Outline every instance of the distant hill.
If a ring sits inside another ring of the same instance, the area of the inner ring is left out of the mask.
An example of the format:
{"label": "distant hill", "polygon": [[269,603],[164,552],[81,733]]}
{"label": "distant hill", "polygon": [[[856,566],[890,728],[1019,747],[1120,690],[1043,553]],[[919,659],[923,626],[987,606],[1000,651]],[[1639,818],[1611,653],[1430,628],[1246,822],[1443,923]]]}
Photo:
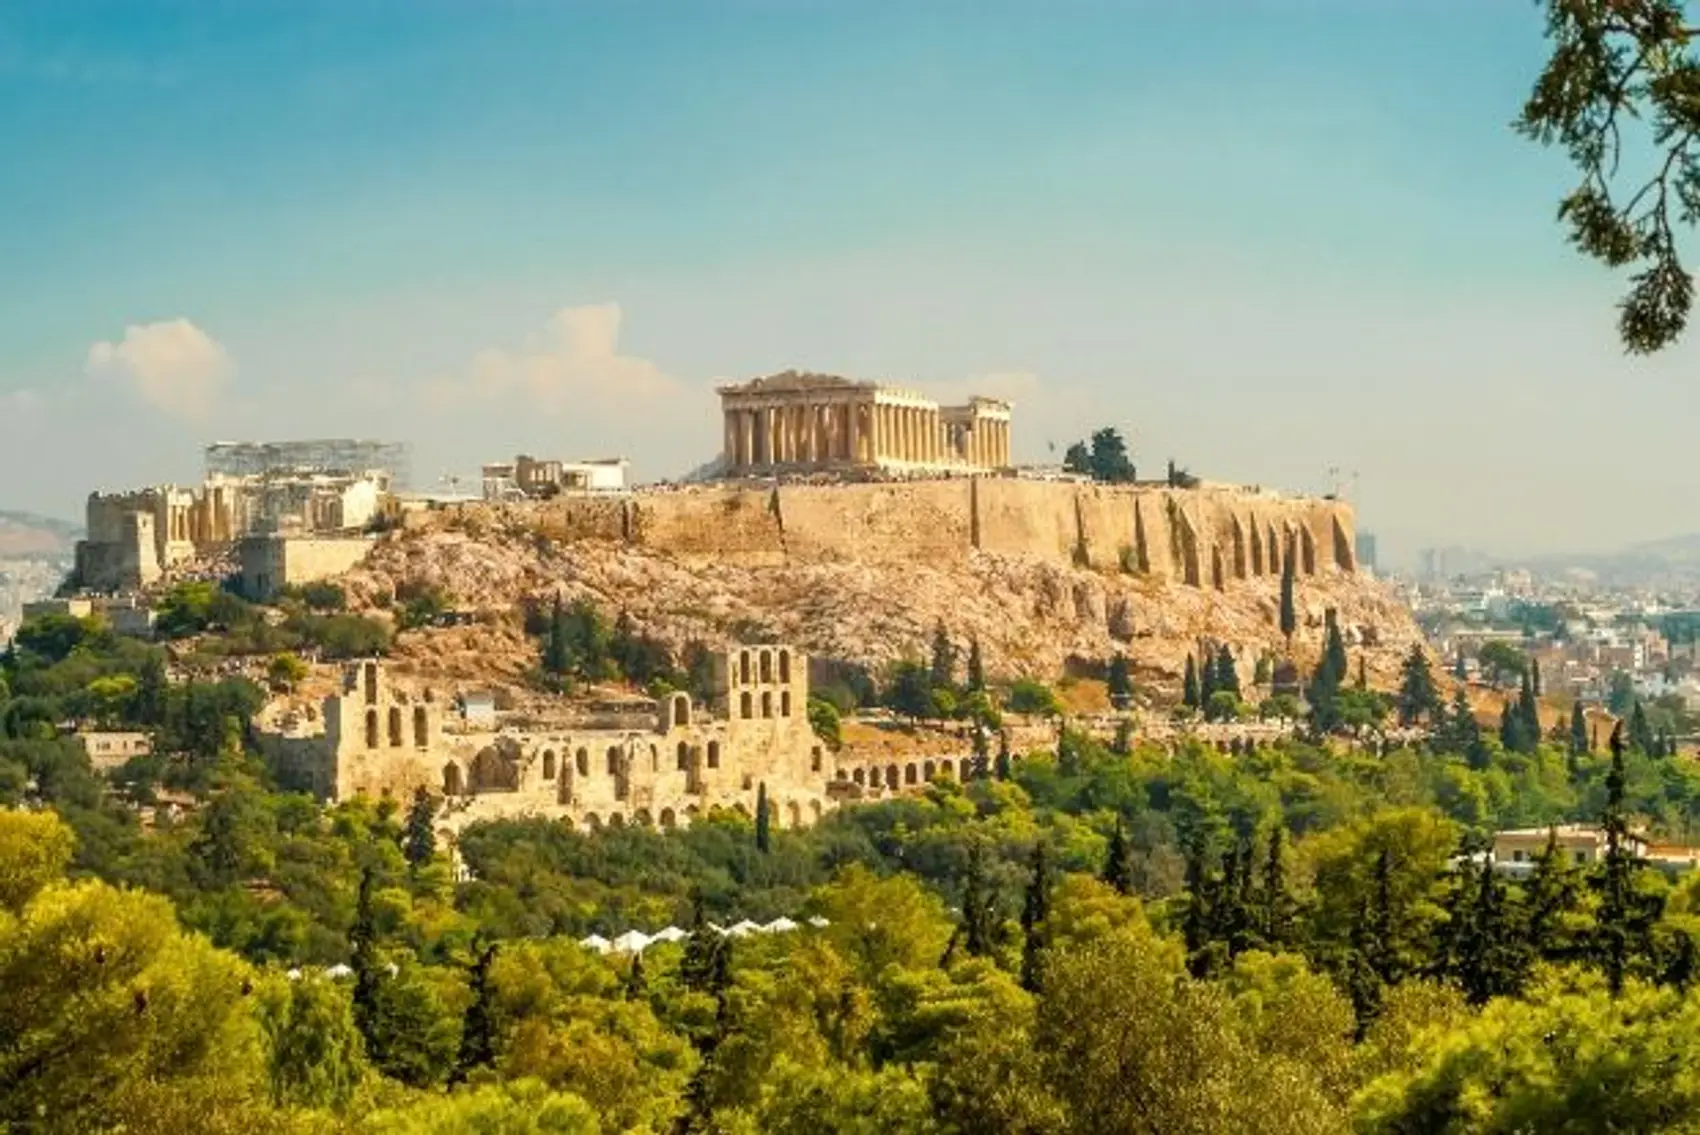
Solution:
{"label": "distant hill", "polygon": [[74,542],[83,535],[83,530],[73,523],[19,510],[0,510],[0,558],[31,558],[56,559],[67,558],[72,555]]}

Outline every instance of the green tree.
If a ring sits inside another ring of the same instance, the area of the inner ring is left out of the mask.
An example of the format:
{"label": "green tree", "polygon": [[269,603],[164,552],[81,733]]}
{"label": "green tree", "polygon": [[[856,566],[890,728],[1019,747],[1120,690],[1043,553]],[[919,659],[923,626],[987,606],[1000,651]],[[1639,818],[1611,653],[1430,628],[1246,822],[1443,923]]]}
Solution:
{"label": "green tree", "polygon": [[1043,683],[1030,679],[1019,679],[1011,685],[1006,702],[1008,708],[1013,712],[1034,716],[1055,717],[1061,715],[1062,707],[1055,693]]}
{"label": "green tree", "polygon": [[1402,726],[1411,727],[1425,719],[1433,719],[1441,710],[1442,706],[1427,655],[1420,644],[1414,644],[1402,667],[1400,689],[1397,701],[1398,718]]}
{"label": "green tree", "polygon": [[885,704],[895,712],[916,721],[929,717],[933,711],[932,692],[928,670],[915,662],[897,662],[893,667],[884,698]]}
{"label": "green tree", "polygon": [[930,684],[934,689],[954,687],[956,664],[956,650],[942,621],[936,625],[931,647]]}
{"label": "green tree", "polygon": [[1117,430],[1111,427],[1104,427],[1094,432],[1091,438],[1091,449],[1090,464],[1093,477],[1099,481],[1109,483],[1132,483],[1136,478],[1135,468],[1128,454],[1125,441]]}
{"label": "green tree", "polygon": [[1133,690],[1129,663],[1125,655],[1119,652],[1111,658],[1108,666],[1107,683],[1107,692],[1112,705],[1118,708],[1125,708],[1131,701]]}
{"label": "green tree", "polygon": [[1291,653],[1293,636],[1297,627],[1295,597],[1296,547],[1290,539],[1283,557],[1279,596],[1279,628],[1287,644],[1287,651]]}
{"label": "green tree", "polygon": [[765,855],[771,851],[771,842],[769,804],[765,781],[758,783],[755,824],[755,841],[757,850]]}
{"label": "green tree", "polygon": [[1630,970],[1639,961],[1653,958],[1652,930],[1662,911],[1662,895],[1641,889],[1638,879],[1644,867],[1631,842],[1625,800],[1624,740],[1621,720],[1614,729],[1610,740],[1611,766],[1606,781],[1606,802],[1600,822],[1606,838],[1606,851],[1595,880],[1598,897],[1592,953],[1604,972],[1612,996],[1620,995]]}
{"label": "green tree", "polygon": [[842,747],[842,726],[838,709],[831,702],[812,696],[807,701],[807,712],[809,724],[814,735],[835,752]]}
{"label": "green tree", "polygon": [[407,816],[403,852],[407,862],[417,868],[429,864],[435,856],[436,849],[434,825],[437,808],[436,800],[424,786],[418,786],[415,791]]}
{"label": "green tree", "polygon": [[1237,702],[1242,697],[1242,689],[1235,660],[1231,650],[1224,644],[1217,650],[1214,688],[1215,692],[1230,692]]}
{"label": "green tree", "polygon": [[1272,824],[1264,862],[1262,884],[1258,894],[1257,928],[1268,949],[1281,950],[1296,946],[1297,924],[1299,905],[1288,882],[1285,849],[1285,830],[1280,823]]}
{"label": "green tree", "polygon": [[[1630,353],[1650,354],[1672,343],[1685,329],[1692,305],[1693,281],[1682,262],[1676,236],[1678,226],[1695,220],[1691,203],[1700,199],[1700,122],[1689,94],[1700,78],[1686,6],[1678,0],[1546,0],[1547,34],[1553,49],[1515,125],[1527,139],[1564,149],[1579,178],[1576,187],[1562,199],[1559,213],[1574,247],[1612,270],[1633,269],[1629,289],[1619,305],[1618,333]],[[1637,122],[1647,124],[1644,138],[1628,133]],[[1644,179],[1629,171],[1639,168],[1651,171]],[[1650,148],[1652,161],[1641,164]]]}
{"label": "green tree", "polygon": [[280,1107],[328,1108],[339,1111],[350,1103],[366,1077],[368,1069],[362,1039],[354,1023],[347,988],[332,979],[303,973],[297,980],[264,982],[257,1000],[257,1016],[267,1044],[266,1067],[272,1105]]}
{"label": "green tree", "polygon": [[1134,867],[1132,859],[1132,848],[1125,835],[1123,822],[1118,814],[1113,833],[1108,845],[1104,866],[1100,875],[1101,880],[1120,894],[1126,896],[1134,893]]}
{"label": "green tree", "polygon": [[1050,904],[1051,881],[1045,841],[1042,837],[1034,846],[1031,875],[1025,893],[1021,921],[1023,933],[1023,950],[1021,966],[1021,985],[1030,992],[1038,992],[1043,984]]}
{"label": "green tree", "polygon": [[1196,710],[1202,707],[1202,691],[1200,685],[1199,676],[1193,656],[1189,653],[1186,660],[1183,684],[1182,704],[1188,708]]}
{"label": "green tree", "polygon": [[999,736],[999,745],[994,764],[994,778],[999,781],[1008,781],[1012,773],[1012,755],[1010,749],[1008,732],[1000,731]]}
{"label": "green tree", "polygon": [[1590,754],[1591,750],[1589,734],[1586,723],[1584,710],[1581,700],[1577,699],[1572,706],[1569,731],[1569,743],[1572,754],[1578,756]]}
{"label": "green tree", "polygon": [[1076,442],[1069,445],[1065,453],[1063,465],[1067,471],[1084,476],[1093,476],[1093,469],[1091,453],[1085,442]]}
{"label": "green tree", "polygon": [[573,663],[569,642],[565,606],[562,598],[558,593],[554,598],[547,626],[541,661],[542,669],[548,674],[561,679],[570,672]]}
{"label": "green tree", "polygon": [[1569,959],[1574,952],[1567,920],[1578,902],[1578,886],[1563,849],[1558,845],[1556,829],[1549,829],[1547,843],[1542,853],[1535,858],[1534,867],[1524,885],[1523,903],[1524,921],[1522,937],[1533,957],[1550,962],[1561,962]]}
{"label": "green tree", "polygon": [[978,638],[974,637],[970,641],[966,667],[966,689],[972,693],[986,690],[986,680],[982,652]]}
{"label": "green tree", "polygon": [[977,841],[970,845],[967,869],[964,884],[960,931],[963,947],[970,956],[983,957],[991,954],[998,944],[1000,919],[997,910],[997,900],[987,878],[983,846]]}
{"label": "green tree", "polygon": [[491,968],[496,958],[498,943],[474,944],[474,958],[468,981],[470,997],[463,1016],[459,1046],[451,1082],[464,1082],[475,1070],[493,1066],[496,1060],[497,1010],[495,991],[491,979]]}
{"label": "green tree", "polygon": [[1628,740],[1631,746],[1644,755],[1653,756],[1661,755],[1661,749],[1647,716],[1644,705],[1637,699],[1630,710]]}

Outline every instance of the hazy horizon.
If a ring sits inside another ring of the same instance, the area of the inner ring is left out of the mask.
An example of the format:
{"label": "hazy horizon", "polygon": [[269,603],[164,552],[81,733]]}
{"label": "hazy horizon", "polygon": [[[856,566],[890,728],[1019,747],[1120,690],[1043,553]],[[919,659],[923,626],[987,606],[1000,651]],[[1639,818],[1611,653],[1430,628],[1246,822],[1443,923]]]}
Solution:
{"label": "hazy horizon", "polygon": [[522,451],[566,457],[625,453],[643,479],[677,476],[713,457],[722,435],[713,384],[792,367],[902,382],[951,398],[974,390],[1015,399],[1015,457],[1037,462],[1104,423],[1124,430],[1144,468],[1175,458],[1205,478],[1326,492],[1330,466],[1358,476],[1350,495],[1388,560],[1449,543],[1512,555],[1605,550],[1692,530],[1682,511],[1700,485],[1682,427],[1700,411],[1691,341],[1649,361],[1625,358],[1614,333],[1619,280],[1570,252],[1553,217],[1569,171],[1509,130],[1546,49],[1536,5],[1279,0],[1174,10],[1158,3],[560,3],[324,3],[174,3],[23,4],[0,15],[0,254],[0,504],[78,520],[88,490],[195,479],[208,441],[351,435],[410,441],[417,483]]}

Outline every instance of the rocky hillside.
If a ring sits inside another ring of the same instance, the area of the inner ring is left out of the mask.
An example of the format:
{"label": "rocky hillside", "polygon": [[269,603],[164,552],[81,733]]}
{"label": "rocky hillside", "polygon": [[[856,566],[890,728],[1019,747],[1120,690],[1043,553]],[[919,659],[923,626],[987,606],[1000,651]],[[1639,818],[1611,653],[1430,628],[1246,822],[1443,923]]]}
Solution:
{"label": "rocky hillside", "polygon": [[[628,543],[590,540],[554,541],[515,526],[472,533],[440,528],[396,534],[378,545],[367,562],[343,580],[354,606],[386,607],[404,582],[441,587],[460,609],[481,612],[479,625],[404,635],[398,659],[420,675],[457,680],[516,678],[535,662],[536,648],[522,633],[522,608],[526,600],[587,596],[611,614],[625,609],[640,627],[678,647],[696,639],[712,646],[761,640],[793,642],[811,653],[879,667],[903,656],[924,657],[934,628],[941,620],[958,642],[978,637],[993,676],[1057,677],[1072,657],[1097,660],[1125,651],[1148,684],[1178,687],[1186,653],[1204,640],[1230,644],[1243,659],[1280,647],[1277,579],[1232,580],[1223,592],[1119,572],[1072,567],[1051,560],[972,551],[960,556],[904,560],[747,563],[707,557],[679,557]],[[1365,577],[1330,572],[1300,580],[1296,595],[1301,624],[1294,650],[1304,665],[1319,651],[1324,610],[1335,607],[1355,655],[1361,651],[1376,684],[1392,684],[1402,655],[1421,637],[1407,611],[1379,584]]]}

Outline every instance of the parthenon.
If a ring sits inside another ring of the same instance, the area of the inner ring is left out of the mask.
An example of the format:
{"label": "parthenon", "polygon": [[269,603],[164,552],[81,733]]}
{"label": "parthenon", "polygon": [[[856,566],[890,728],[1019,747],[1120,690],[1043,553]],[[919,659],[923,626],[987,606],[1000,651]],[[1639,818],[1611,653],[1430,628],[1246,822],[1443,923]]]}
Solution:
{"label": "parthenon", "polygon": [[942,406],[912,390],[832,376],[789,371],[739,384],[719,387],[725,424],[725,471],[732,475],[761,471],[869,468],[905,472],[989,472],[1010,465],[1011,403],[977,396],[961,406]]}

